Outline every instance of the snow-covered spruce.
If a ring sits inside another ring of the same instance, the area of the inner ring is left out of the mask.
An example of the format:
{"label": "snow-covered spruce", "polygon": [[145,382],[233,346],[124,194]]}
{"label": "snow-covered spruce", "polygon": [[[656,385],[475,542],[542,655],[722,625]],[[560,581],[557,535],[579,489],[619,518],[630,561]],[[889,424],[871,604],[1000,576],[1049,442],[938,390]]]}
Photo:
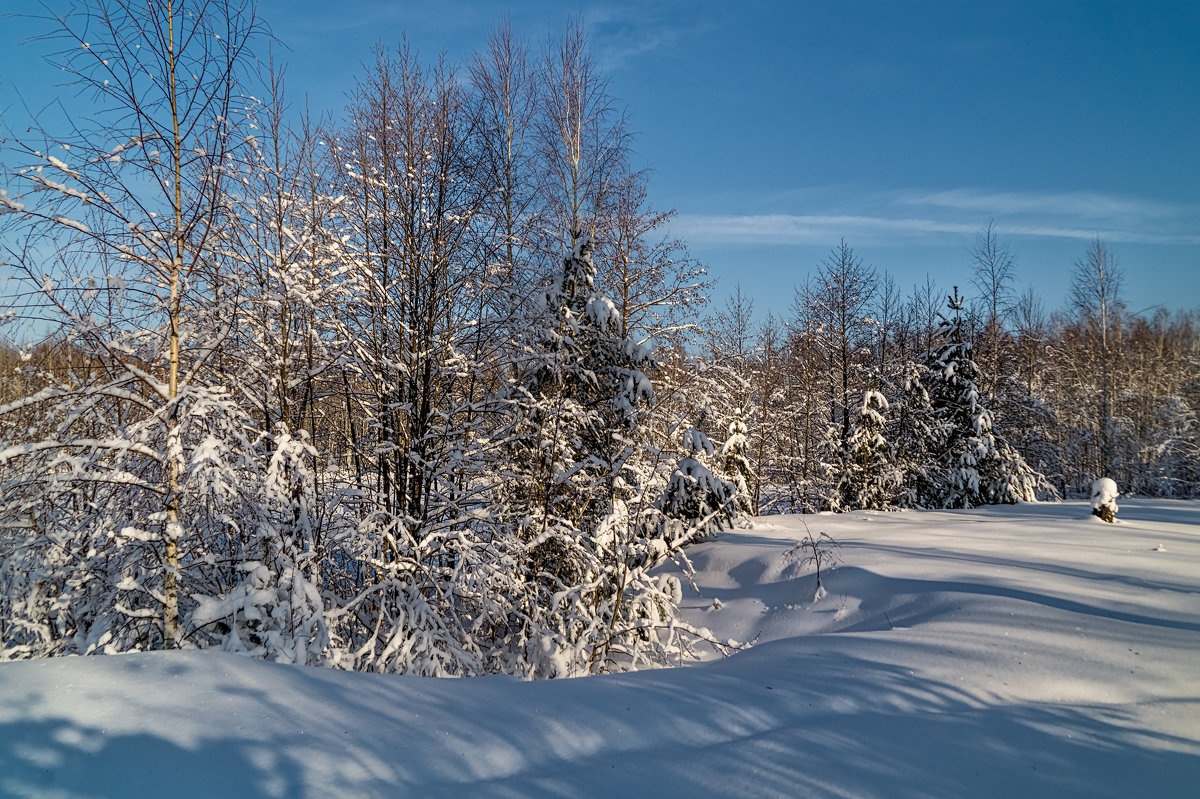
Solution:
{"label": "snow-covered spruce", "polygon": [[499,449],[503,476],[492,511],[498,536],[514,554],[514,574],[505,601],[511,610],[493,621],[505,669],[529,676],[565,676],[664,663],[686,652],[688,627],[677,619],[678,581],[650,576],[650,569],[689,540],[696,529],[664,514],[655,501],[654,456],[645,446],[641,424],[653,389],[644,370],[653,364],[647,349],[620,337],[618,313],[611,300],[596,292],[591,240],[576,230],[573,248],[536,314],[525,327],[524,356],[517,382],[505,389],[501,398],[508,418]]}
{"label": "snow-covered spruce", "polygon": [[972,358],[972,344],[964,339],[962,318],[963,299],[956,289],[947,299],[951,316],[943,316],[939,335],[944,341],[928,353],[922,377],[923,391],[912,393],[919,400],[910,408],[909,423],[930,437],[919,445],[928,461],[920,468],[929,495],[918,498],[919,504],[926,507],[967,508],[985,504],[1012,503],[1035,500],[1042,479],[1011,446],[996,436],[992,428],[992,415],[979,388],[979,370]]}
{"label": "snow-covered spruce", "polygon": [[748,428],[744,420],[742,412],[739,408],[735,412],[729,425],[727,438],[720,447],[719,459],[723,469],[723,476],[726,481],[732,483],[736,508],[740,514],[754,515],[753,496],[749,487],[757,481],[749,459],[748,442]]}
{"label": "snow-covered spruce", "polygon": [[864,395],[842,457],[842,473],[834,498],[834,510],[893,508],[900,492],[902,476],[893,459],[892,448],[885,438],[886,422],[885,416],[890,406],[883,394],[869,389]]}
{"label": "snow-covered spruce", "polygon": [[705,434],[694,427],[688,427],[683,434],[683,456],[676,465],[659,505],[666,516],[680,520],[687,526],[695,529],[693,541],[712,540],[725,525],[732,525],[736,519],[738,486],[715,475],[706,462],[714,456],[715,448]]}

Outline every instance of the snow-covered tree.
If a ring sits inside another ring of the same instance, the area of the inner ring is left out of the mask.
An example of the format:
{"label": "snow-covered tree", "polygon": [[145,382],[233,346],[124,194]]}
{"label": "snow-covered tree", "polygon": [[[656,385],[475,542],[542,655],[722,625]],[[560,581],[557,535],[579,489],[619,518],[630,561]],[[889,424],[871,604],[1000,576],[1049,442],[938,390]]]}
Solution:
{"label": "snow-covered tree", "polygon": [[530,676],[565,676],[657,662],[680,650],[683,625],[675,618],[679,584],[649,575],[652,567],[689,540],[696,529],[666,516],[656,505],[655,459],[643,442],[641,428],[654,392],[645,371],[653,364],[648,350],[620,336],[618,312],[611,300],[596,291],[590,238],[578,230],[571,238],[577,242],[545,296],[543,311],[529,324],[517,380],[502,394],[508,420],[503,434],[504,472],[494,510],[503,536],[519,539],[523,551],[510,612],[509,639],[520,648],[517,656]]}
{"label": "snow-covered tree", "polygon": [[946,422],[935,413],[929,394],[928,368],[922,363],[910,361],[904,365],[901,390],[896,412],[892,418],[892,441],[894,462],[902,477],[901,490],[895,502],[902,508],[939,507],[938,497],[939,469],[934,456],[935,449],[946,436],[945,427]]}
{"label": "snow-covered tree", "polygon": [[[232,323],[217,264],[218,229],[222,226],[227,162],[243,144],[231,111],[258,26],[253,10],[228,0],[162,4],[113,3],[53,18],[51,38],[63,46],[55,61],[79,90],[93,96],[92,117],[63,139],[41,130],[44,142],[16,141],[15,149],[26,161],[8,176],[0,207],[11,226],[5,233],[12,264],[27,285],[25,313],[60,323],[62,343],[85,355],[87,366],[4,411],[21,414],[33,402],[55,431],[51,436],[5,440],[7,485],[24,484],[23,500],[7,508],[18,513],[26,501],[50,512],[45,540],[69,536],[58,545],[104,569],[95,579],[117,583],[96,590],[114,597],[104,612],[119,609],[126,617],[95,639],[80,627],[76,649],[84,651],[106,636],[125,647],[177,647],[184,643],[182,576],[194,561],[185,546],[202,535],[181,512],[189,446],[184,431],[193,415],[221,395],[206,380],[206,371]],[[122,562],[98,536],[110,536],[145,554]],[[110,491],[114,480],[125,485],[125,496]]]}
{"label": "snow-covered tree", "polygon": [[728,434],[720,449],[720,461],[725,480],[733,485],[735,503],[740,514],[751,515],[755,512],[754,496],[750,487],[757,484],[757,479],[749,459],[749,431],[740,410],[735,410],[733,419],[729,423]]}
{"label": "snow-covered tree", "polygon": [[887,509],[893,506],[900,492],[901,476],[892,459],[892,449],[885,437],[886,423],[885,415],[890,407],[886,398],[878,391],[868,390],[864,395],[842,458],[842,473],[836,496],[836,509]]}
{"label": "snow-covered tree", "polygon": [[983,504],[1012,503],[1034,499],[1041,479],[1009,445],[995,436],[992,427],[992,415],[979,388],[979,370],[972,358],[972,344],[964,339],[962,325],[963,300],[956,288],[947,300],[952,315],[944,318],[940,333],[943,342],[928,353],[923,381],[927,391],[932,422],[924,426],[936,437],[925,444],[933,464],[930,502],[936,506],[967,508]]}
{"label": "snow-covered tree", "polygon": [[660,503],[663,513],[669,517],[681,520],[687,526],[694,529],[693,541],[712,540],[724,526],[734,524],[737,512],[737,486],[717,476],[709,466],[716,450],[706,435],[695,427],[687,427],[683,435],[683,456],[676,465]]}

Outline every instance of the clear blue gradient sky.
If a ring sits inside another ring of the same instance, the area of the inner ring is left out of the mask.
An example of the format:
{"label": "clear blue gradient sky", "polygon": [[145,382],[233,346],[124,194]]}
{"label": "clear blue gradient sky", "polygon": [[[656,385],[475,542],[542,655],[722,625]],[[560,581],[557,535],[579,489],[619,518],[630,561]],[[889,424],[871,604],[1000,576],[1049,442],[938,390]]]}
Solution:
{"label": "clear blue gradient sky", "polygon": [[[368,0],[259,0],[259,10],[279,40],[294,103],[307,91],[312,108],[339,111],[374,42],[393,45],[404,35],[429,60],[444,50],[453,63],[481,46],[502,13],[536,50],[576,12],[584,16],[595,52],[638,133],[636,163],[652,167],[651,200],[680,214],[672,227],[718,280],[717,302],[739,284],[755,298],[757,311],[786,313],[796,287],[843,235],[868,264],[892,273],[905,291],[929,274],[942,286],[970,286],[969,246],[991,217],[1016,256],[1018,288],[1034,284],[1050,310],[1063,306],[1072,266],[1097,234],[1113,249],[1127,277],[1123,294],[1130,308],[1200,308],[1200,2],[985,2],[645,0],[573,7],[560,1],[523,2]],[[15,88],[34,106],[49,92],[55,76],[40,61],[41,44],[20,44],[38,26],[13,18],[0,23],[0,114],[17,118]],[[4,9],[37,8],[33,2],[7,0]]]}

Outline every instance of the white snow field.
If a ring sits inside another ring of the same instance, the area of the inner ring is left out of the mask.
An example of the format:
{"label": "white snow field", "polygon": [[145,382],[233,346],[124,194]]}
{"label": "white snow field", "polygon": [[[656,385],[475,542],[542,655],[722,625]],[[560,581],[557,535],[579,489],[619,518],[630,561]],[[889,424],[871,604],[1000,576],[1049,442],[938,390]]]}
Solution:
{"label": "white snow field", "polygon": [[[1200,503],[1123,499],[1117,525],[1092,520],[1087,503],[1036,504],[965,511],[769,517],[690,550],[700,588],[684,594],[690,618],[722,637],[759,641],[731,657],[674,669],[533,684],[502,677],[446,681],[285,666],[207,650],[0,664],[0,794],[17,797],[470,796],[1123,797],[1200,797]],[[843,564],[823,576],[828,594],[815,604],[813,571],[783,559],[806,524],[839,540]]]}

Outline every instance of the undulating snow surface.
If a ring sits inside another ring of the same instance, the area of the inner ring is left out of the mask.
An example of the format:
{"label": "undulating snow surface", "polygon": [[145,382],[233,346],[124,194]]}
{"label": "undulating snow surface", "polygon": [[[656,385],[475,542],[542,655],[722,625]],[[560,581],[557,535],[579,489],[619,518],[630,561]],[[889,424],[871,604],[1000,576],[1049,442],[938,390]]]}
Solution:
{"label": "undulating snow surface", "polygon": [[[727,659],[677,669],[562,681],[524,683],[502,677],[455,681],[379,676],[290,667],[207,650],[0,664],[0,795],[87,797],[374,796],[555,796],[1194,797],[1200,795],[1200,503],[1128,500],[1114,526],[1092,519],[1087,503],[1028,505],[956,512],[865,513],[773,518],[690,549],[699,587],[684,596],[691,618],[721,636],[759,643]],[[813,571],[784,558],[806,526],[841,542],[842,565],[822,577],[828,594],[815,604]]]}

